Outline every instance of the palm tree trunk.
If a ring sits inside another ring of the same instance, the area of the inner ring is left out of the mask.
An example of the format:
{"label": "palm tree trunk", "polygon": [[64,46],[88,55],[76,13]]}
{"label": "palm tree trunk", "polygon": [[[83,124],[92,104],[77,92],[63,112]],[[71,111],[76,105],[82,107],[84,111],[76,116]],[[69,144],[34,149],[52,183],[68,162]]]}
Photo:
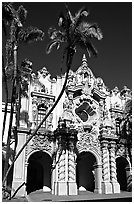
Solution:
{"label": "palm tree trunk", "polygon": [[20,116],[21,102],[21,84],[17,85],[19,86],[18,89],[18,105],[16,102],[16,126],[19,127],[20,123],[19,119],[20,121]]}
{"label": "palm tree trunk", "polygon": [[13,119],[14,105],[13,101],[14,93],[14,81],[16,80],[13,80],[12,96],[11,99],[12,100],[11,107],[10,116],[9,127],[8,132],[7,143],[6,152],[6,156],[4,170],[4,174],[5,176],[8,169],[9,160],[10,156],[10,141],[11,137],[12,123]]}
{"label": "palm tree trunk", "polygon": [[[4,176],[5,176],[8,170],[8,166],[10,155],[10,142],[12,130],[12,126],[13,118],[14,108],[16,96],[16,88],[17,82],[16,84],[17,72],[17,47],[15,44],[14,49],[14,76],[12,89],[11,102],[11,107],[10,116],[9,125],[8,134],[7,141],[6,156],[4,170]],[[4,180],[3,185],[5,185],[6,187],[7,183],[6,181],[7,177],[6,176],[5,182]]]}
{"label": "palm tree trunk", "polygon": [[8,101],[8,91],[7,80],[6,76],[4,62],[4,58],[2,54],[2,68],[3,76],[5,87],[5,106],[4,117],[3,122],[2,137],[2,142],[3,140],[4,135],[6,120],[7,113]]}
{"label": "palm tree trunk", "polygon": [[9,168],[3,180],[3,184],[4,184],[7,177],[12,167],[19,156],[27,145],[32,138],[34,137],[41,126],[51,113],[54,109],[60,100],[65,90],[68,78],[69,71],[71,67],[74,53],[75,53],[75,51],[72,47],[68,47],[67,54],[67,61],[66,59],[67,68],[66,77],[61,91],[57,99],[51,108],[41,122],[31,135],[26,142],[19,151],[12,163]]}

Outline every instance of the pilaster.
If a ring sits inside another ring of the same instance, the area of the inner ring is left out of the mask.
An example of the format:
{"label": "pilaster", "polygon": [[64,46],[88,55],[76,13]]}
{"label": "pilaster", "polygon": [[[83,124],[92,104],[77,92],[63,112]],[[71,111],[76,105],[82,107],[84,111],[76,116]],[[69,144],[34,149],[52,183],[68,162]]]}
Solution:
{"label": "pilaster", "polygon": [[132,170],[130,166],[126,166],[125,170],[126,170],[127,186],[127,190],[129,191],[132,191]]}
{"label": "pilaster", "polygon": [[102,185],[101,187],[102,181],[102,165],[98,165],[96,164],[94,165],[95,175],[95,188],[94,192],[100,194],[102,193]]}
{"label": "pilaster", "polygon": [[109,159],[109,155],[108,146],[108,142],[107,140],[103,140],[102,143],[102,147],[101,145],[102,149],[102,175],[103,179],[102,184],[102,193],[108,194],[112,193],[112,186],[110,182],[110,174]]}
{"label": "pilaster", "polygon": [[55,131],[55,135],[58,142],[57,160],[56,162],[57,164],[57,171],[56,169],[57,175],[56,180],[54,186],[54,191],[55,195],[77,195],[76,175],[75,153],[76,140],[77,134],[76,130],[70,128],[66,126],[66,120],[64,119],[65,120],[60,119],[59,122],[59,124],[57,130]]}
{"label": "pilaster", "polygon": [[[25,171],[27,167],[25,165],[25,148],[24,150],[16,161],[14,165],[13,180],[12,186],[13,192],[23,183],[26,182],[26,173]],[[22,146],[26,141],[26,135],[28,132],[26,128],[20,128],[18,131],[18,143],[16,151],[16,155],[18,153]],[[25,185],[23,185],[21,189],[18,191],[17,195],[20,196],[24,196],[25,194]]]}
{"label": "pilaster", "polygon": [[109,152],[110,152],[109,156],[110,162],[110,177],[112,185],[113,191],[113,193],[120,193],[120,186],[118,182],[117,181],[116,165],[115,156],[115,150],[116,142],[114,141],[110,141],[109,148]]}

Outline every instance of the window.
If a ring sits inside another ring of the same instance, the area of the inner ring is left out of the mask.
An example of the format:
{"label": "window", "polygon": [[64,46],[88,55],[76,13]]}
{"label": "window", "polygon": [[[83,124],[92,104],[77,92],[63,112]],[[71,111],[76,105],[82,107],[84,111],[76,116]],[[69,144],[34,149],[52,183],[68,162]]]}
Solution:
{"label": "window", "polygon": [[77,108],[76,107],[75,113],[80,117],[83,122],[86,122],[87,121],[89,117],[93,116],[95,113],[95,112],[91,106],[86,102],[84,102],[84,103]]}
{"label": "window", "polygon": [[[39,125],[41,121],[42,121],[45,116],[47,112],[47,107],[43,104],[45,103],[43,103],[39,105],[38,108],[37,122],[37,125]],[[46,121],[44,121],[43,125],[42,123],[41,129],[46,129],[47,123],[47,119]]]}

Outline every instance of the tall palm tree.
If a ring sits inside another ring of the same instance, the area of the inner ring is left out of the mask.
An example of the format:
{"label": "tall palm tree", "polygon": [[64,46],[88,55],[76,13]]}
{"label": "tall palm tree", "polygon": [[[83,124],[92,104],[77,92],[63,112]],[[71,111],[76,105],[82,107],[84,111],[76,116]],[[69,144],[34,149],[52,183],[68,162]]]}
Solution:
{"label": "tall palm tree", "polygon": [[[18,18],[17,14],[14,9],[11,2],[9,3],[10,2],[6,3],[8,2],[3,2],[2,5],[2,29],[4,33],[5,37],[7,37],[7,27],[11,25],[12,20],[15,19],[17,24],[20,25],[20,20]],[[5,90],[5,107],[3,123],[2,138],[2,142],[3,140],[3,139],[5,128],[7,112],[8,100],[8,91],[7,78],[5,70],[5,66],[4,57],[2,53],[2,69],[3,79]]]}
{"label": "tall palm tree", "polygon": [[15,103],[17,98],[17,94],[16,90],[17,84],[18,70],[17,59],[17,55],[18,49],[20,44],[25,43],[41,40],[43,39],[44,35],[44,34],[42,31],[35,27],[29,26],[31,27],[25,28],[23,27],[27,16],[27,12],[25,8],[22,6],[20,6],[17,11],[13,9],[13,18],[11,18],[10,26],[10,30],[9,39],[7,40],[6,47],[6,72],[8,75],[9,71],[9,67],[11,68],[13,72],[12,79],[12,84],[11,103],[11,107],[9,124],[7,142],[6,160],[5,162],[4,175],[5,175],[8,169],[8,163],[10,155],[9,154],[10,144],[10,140],[12,128],[13,115]]}
{"label": "tall palm tree", "polygon": [[90,24],[86,22],[83,22],[83,17],[87,17],[89,13],[88,12],[86,8],[82,9],[73,17],[67,5],[66,6],[65,4],[67,13],[65,17],[62,13],[59,17],[58,25],[60,29],[61,30],[58,30],[51,28],[48,31],[51,41],[47,48],[47,53],[49,54],[55,45],[58,50],[61,44],[62,43],[66,43],[66,46],[63,53],[63,58],[66,54],[66,63],[67,67],[66,76],[62,89],[60,93],[52,107],[48,112],[36,129],[33,132],[26,142],[17,154],[5,177],[6,178],[12,166],[31,139],[34,137],[41,126],[51,113],[54,109],[61,98],[63,94],[66,87],[68,76],[69,71],[72,63],[73,57],[76,51],[76,47],[79,46],[82,48],[86,49],[89,53],[93,53],[93,55],[97,55],[97,52],[90,40],[94,37],[99,40],[103,39],[102,38],[102,34],[100,30],[97,25],[98,24]]}

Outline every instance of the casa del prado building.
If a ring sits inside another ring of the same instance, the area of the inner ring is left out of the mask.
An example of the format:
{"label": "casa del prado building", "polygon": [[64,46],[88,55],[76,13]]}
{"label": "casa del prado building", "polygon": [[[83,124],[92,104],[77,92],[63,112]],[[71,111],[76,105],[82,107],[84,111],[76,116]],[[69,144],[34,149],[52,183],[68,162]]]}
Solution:
{"label": "casa del prado building", "polygon": [[[123,143],[119,143],[119,137],[118,133],[119,129],[118,120],[122,115],[124,106],[126,101],[131,98],[131,91],[126,86],[120,92],[117,87],[109,91],[101,77],[96,78],[93,73],[88,64],[88,58],[83,54],[80,66],[74,71],[70,70],[67,85],[63,95],[57,106],[40,128],[37,134],[32,138],[15,163],[13,173],[12,189],[16,190],[25,181],[25,185],[18,191],[18,195],[26,195],[34,191],[41,189],[45,192],[49,192],[55,195],[77,195],[82,191],[89,191],[100,194],[110,194],[119,193],[122,191],[128,191],[130,184],[130,178],[132,174],[131,168],[131,164],[127,148]],[[53,105],[61,90],[65,79],[65,74],[53,79],[45,66],[37,74],[33,73],[27,68],[27,73],[29,73],[29,79],[28,98],[21,98],[21,104],[20,125],[18,129],[18,136],[17,153],[27,140],[49,110]]]}

